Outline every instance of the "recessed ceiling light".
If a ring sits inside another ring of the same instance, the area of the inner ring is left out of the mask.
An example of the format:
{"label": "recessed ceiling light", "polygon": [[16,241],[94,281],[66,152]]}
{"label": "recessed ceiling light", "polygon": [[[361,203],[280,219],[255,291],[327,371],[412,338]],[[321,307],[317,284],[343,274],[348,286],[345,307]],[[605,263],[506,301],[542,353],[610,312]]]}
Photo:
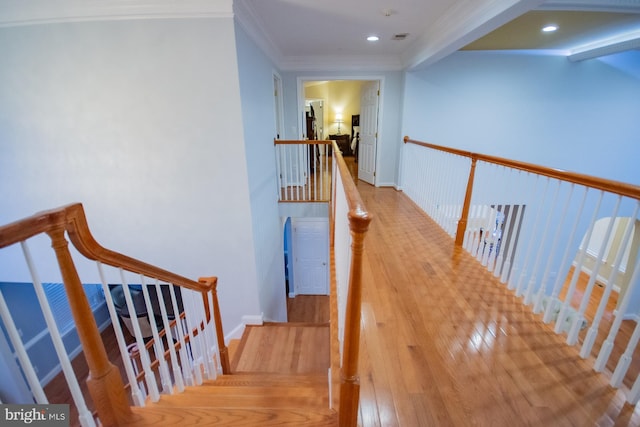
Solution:
{"label": "recessed ceiling light", "polygon": [[554,24],[551,24],[544,26],[542,29],[543,32],[553,32],[557,30],[558,28],[558,26]]}
{"label": "recessed ceiling light", "polygon": [[372,42],[380,40],[379,39],[379,37],[374,35],[372,35],[367,37],[367,40]]}

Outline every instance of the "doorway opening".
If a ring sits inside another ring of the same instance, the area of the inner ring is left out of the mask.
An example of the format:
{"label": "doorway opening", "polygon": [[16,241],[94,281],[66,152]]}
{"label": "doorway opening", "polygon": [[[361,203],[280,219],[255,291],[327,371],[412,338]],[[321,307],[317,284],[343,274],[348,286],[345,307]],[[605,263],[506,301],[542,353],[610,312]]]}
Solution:
{"label": "doorway opening", "polygon": [[[347,163],[352,163],[352,167],[358,171],[353,177],[375,186],[377,163],[377,140],[379,133],[379,121],[382,90],[384,80],[380,77],[349,77],[334,80],[320,79],[299,79],[299,108],[300,126],[303,138],[323,140],[335,140]],[[318,113],[318,105],[322,105],[320,117]]]}

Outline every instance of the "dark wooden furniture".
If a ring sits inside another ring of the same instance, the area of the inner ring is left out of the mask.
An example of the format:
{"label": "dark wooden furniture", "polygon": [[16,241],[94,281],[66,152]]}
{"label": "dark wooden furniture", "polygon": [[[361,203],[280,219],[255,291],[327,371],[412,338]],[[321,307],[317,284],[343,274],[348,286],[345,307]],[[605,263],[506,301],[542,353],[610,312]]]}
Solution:
{"label": "dark wooden furniture", "polygon": [[307,137],[309,140],[313,140],[317,139],[317,137],[315,133],[315,116],[309,112],[306,112],[306,121]]}
{"label": "dark wooden furniture", "polygon": [[352,156],[353,153],[350,147],[350,134],[335,134],[329,136],[329,140],[335,140],[338,145],[343,156]]}
{"label": "dark wooden furniture", "polygon": [[355,159],[356,164],[358,160],[358,151],[360,139],[360,114],[357,115],[352,115],[352,119],[351,138],[356,140],[353,152]]}

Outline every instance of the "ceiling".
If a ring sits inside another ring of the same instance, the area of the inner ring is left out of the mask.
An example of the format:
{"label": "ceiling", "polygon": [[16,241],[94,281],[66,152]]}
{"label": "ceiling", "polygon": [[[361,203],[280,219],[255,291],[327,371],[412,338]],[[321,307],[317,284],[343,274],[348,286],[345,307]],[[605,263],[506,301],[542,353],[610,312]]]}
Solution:
{"label": "ceiling", "polygon": [[[628,32],[640,29],[640,13],[624,13],[581,11],[543,11],[527,12],[466,46],[462,49],[469,50],[542,49],[555,49],[568,50],[588,43],[595,40],[610,38],[620,32]],[[547,33],[541,31],[542,26],[553,24],[558,25],[558,31]]]}
{"label": "ceiling", "polygon": [[[235,0],[234,7],[236,15],[265,51],[285,70],[300,70],[333,67],[337,70],[358,69],[412,69],[427,66],[459,49],[474,50],[532,49],[557,51],[569,54],[572,49],[623,33],[635,32],[633,40],[625,42],[615,50],[640,48],[640,0],[433,0],[428,1],[412,0]],[[560,27],[555,33],[540,33],[542,25],[553,22]],[[376,43],[365,40],[368,35],[376,35],[381,38]]]}

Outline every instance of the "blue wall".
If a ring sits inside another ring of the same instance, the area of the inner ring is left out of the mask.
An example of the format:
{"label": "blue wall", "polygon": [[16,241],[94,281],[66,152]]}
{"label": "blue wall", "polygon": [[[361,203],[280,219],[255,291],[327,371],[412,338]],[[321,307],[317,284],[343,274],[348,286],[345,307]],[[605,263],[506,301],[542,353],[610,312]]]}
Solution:
{"label": "blue wall", "polygon": [[[284,274],[282,228],[278,204],[278,188],[276,172],[275,151],[273,140],[276,135],[276,119],[273,76],[276,70],[273,64],[248,36],[240,25],[235,26],[243,125],[248,179],[250,196],[255,263],[259,294],[259,302],[263,317],[271,321],[286,321],[286,295]],[[247,258],[248,264],[253,262]]]}
{"label": "blue wall", "polygon": [[[407,73],[403,109],[403,134],[422,141],[583,173],[640,185],[640,52],[633,51],[604,58],[573,63],[560,56],[544,56],[510,52],[458,52],[425,70]],[[573,245],[576,249],[588,225],[587,218],[583,218]],[[612,197],[605,199],[598,216],[611,216]],[[629,215],[633,207],[627,200],[617,215]],[[635,313],[640,307],[640,291],[632,303],[630,312]],[[567,239],[568,227],[563,237]]]}
{"label": "blue wall", "polygon": [[640,68],[640,53],[633,52],[616,57],[572,63],[562,56],[539,56],[521,53],[477,52],[458,52],[427,69],[407,74],[404,98],[403,133],[415,139],[477,152],[505,157],[636,184],[640,184],[640,77],[628,71]]}

